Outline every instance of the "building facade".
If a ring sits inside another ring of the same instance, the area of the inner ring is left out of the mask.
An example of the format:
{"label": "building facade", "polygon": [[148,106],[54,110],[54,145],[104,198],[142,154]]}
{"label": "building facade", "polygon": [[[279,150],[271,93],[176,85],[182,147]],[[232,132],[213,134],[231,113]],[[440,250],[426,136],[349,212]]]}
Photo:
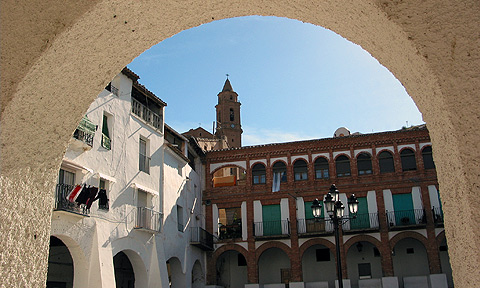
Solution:
{"label": "building facade", "polygon": [[125,67],[111,82],[90,106],[74,133],[62,162],[55,194],[55,207],[52,217],[52,222],[47,287],[203,287],[205,283],[205,250],[212,249],[213,240],[205,235],[201,193],[203,172],[200,159],[201,149],[164,123],[164,111],[166,104],[139,83],[137,75]]}
{"label": "building facade", "polygon": [[[429,134],[425,125],[396,131],[361,135],[350,135],[347,129],[337,130],[339,137],[315,140],[263,145],[210,151],[206,155],[206,189],[204,194],[207,230],[219,238],[214,251],[208,253],[207,283],[224,287],[258,287],[268,284],[272,287],[284,287],[287,282],[292,287],[335,287],[336,273],[336,251],[332,224],[324,209],[320,220],[314,219],[311,206],[315,198],[322,200],[333,183],[337,184],[343,204],[352,193],[358,197],[359,209],[356,218],[345,223],[340,234],[340,251],[343,276],[348,287],[408,287],[413,283],[419,287],[435,287],[439,283],[453,287],[443,224],[443,217]],[[217,171],[230,169],[245,170],[245,177],[227,185],[217,179]]]}

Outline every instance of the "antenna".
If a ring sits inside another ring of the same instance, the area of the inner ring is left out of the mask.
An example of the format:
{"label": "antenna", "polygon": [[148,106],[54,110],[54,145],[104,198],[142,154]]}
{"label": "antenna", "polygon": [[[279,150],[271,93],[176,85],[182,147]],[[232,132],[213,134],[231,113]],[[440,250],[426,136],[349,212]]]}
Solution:
{"label": "antenna", "polygon": [[229,75],[230,74],[226,74],[227,80],[229,76]]}

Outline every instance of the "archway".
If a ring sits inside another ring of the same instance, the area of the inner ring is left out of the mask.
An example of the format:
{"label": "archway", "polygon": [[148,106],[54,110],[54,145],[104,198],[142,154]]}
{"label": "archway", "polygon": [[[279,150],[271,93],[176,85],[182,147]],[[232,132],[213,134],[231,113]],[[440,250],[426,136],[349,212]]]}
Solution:
{"label": "archway", "polygon": [[191,279],[192,284],[192,288],[201,288],[205,286],[205,275],[202,268],[201,264],[199,260],[196,260],[192,269],[192,281]]}
{"label": "archway", "polygon": [[226,288],[240,288],[245,286],[248,281],[247,276],[247,263],[245,257],[240,253],[233,250],[229,250],[224,252],[218,257],[216,262],[217,284]]}
{"label": "archway", "polygon": [[335,285],[336,275],[336,262],[335,257],[332,250],[327,247],[323,245],[315,244],[306,249],[302,256],[302,264],[303,282],[328,282],[329,287],[333,287]]}
{"label": "archway", "polygon": [[263,251],[258,260],[259,284],[289,283],[291,275],[290,259],[284,250],[276,247],[272,247],[267,249]]}
{"label": "archway", "polygon": [[48,259],[48,266],[47,281],[46,288],[69,288],[73,287],[74,275],[74,263],[72,257],[68,248],[59,238],[52,236],[50,238],[49,256]]}
{"label": "archway", "polygon": [[347,252],[347,264],[348,278],[351,280],[352,286],[356,287],[361,280],[368,279],[374,279],[380,283],[383,276],[382,269],[382,263],[381,256],[379,250],[376,246],[369,242],[365,241],[359,241],[350,246]]}
{"label": "archway", "polygon": [[[5,33],[1,43],[8,43],[2,54],[2,195],[5,209],[1,209],[2,227],[3,258],[16,272],[32,261],[23,255],[33,255],[39,268],[25,277],[19,277],[20,273],[3,272],[7,283],[16,284],[20,281],[29,287],[31,283],[44,283],[47,247],[51,205],[49,201],[33,201],[26,195],[17,197],[14,191],[39,191],[36,196],[47,199],[53,186],[56,172],[70,134],[93,98],[122,67],[150,46],[182,30],[216,19],[246,15],[275,15],[305,21],[331,29],[363,47],[393,72],[404,85],[423,113],[431,133],[442,192],[442,199],[455,198],[450,193],[462,193],[456,202],[444,206],[447,235],[453,239],[450,251],[454,253],[452,262],[460,287],[479,281],[477,272],[480,256],[469,253],[478,249],[480,228],[476,224],[480,211],[472,200],[480,189],[477,183],[479,167],[474,159],[479,159],[480,153],[475,147],[479,135],[469,132],[471,128],[479,126],[478,104],[475,100],[479,62],[476,36],[479,3],[475,1],[449,2],[443,5],[397,2],[389,4],[364,0],[347,5],[333,1],[318,3],[307,1],[290,2],[279,0],[268,5],[254,1],[219,1],[193,5],[168,1],[116,2],[114,6],[110,2],[98,0],[64,5],[52,5],[48,2],[7,2],[2,8],[2,28],[18,33]],[[456,209],[473,217],[463,218],[455,214]],[[24,248],[21,256],[15,252],[19,244]],[[40,241],[31,241],[33,235],[41,235]],[[25,134],[37,141],[23,141]],[[18,230],[7,229],[21,224]],[[39,219],[35,224],[27,219]],[[21,210],[26,213],[8,213]],[[73,82],[77,89],[70,89]]]}
{"label": "archway", "polygon": [[133,267],[127,255],[123,252],[118,252],[113,258],[115,277],[116,288],[135,288],[135,275]]}
{"label": "archway", "polygon": [[426,249],[422,242],[416,239],[407,237],[402,239],[397,242],[393,248],[393,256],[392,254],[394,272],[394,276],[398,277],[400,283],[400,287],[403,287],[404,279],[405,277],[418,276],[427,276],[430,274],[428,258]]}
{"label": "archway", "polygon": [[185,275],[182,270],[182,265],[179,259],[175,257],[173,257],[168,260],[167,261],[167,268],[168,276],[171,288],[177,288],[186,287],[186,279]]}

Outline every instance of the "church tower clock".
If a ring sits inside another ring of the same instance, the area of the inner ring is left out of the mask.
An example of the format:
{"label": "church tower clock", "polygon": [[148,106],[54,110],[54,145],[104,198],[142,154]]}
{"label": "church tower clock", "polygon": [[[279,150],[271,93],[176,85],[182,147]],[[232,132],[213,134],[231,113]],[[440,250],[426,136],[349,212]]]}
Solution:
{"label": "church tower clock", "polygon": [[238,102],[238,95],[233,89],[227,75],[226,81],[222,90],[218,95],[218,104],[214,107],[216,107],[217,126],[215,135],[220,138],[225,136],[228,142],[229,147],[241,147],[241,138],[243,130],[241,129],[240,112],[240,102]]}

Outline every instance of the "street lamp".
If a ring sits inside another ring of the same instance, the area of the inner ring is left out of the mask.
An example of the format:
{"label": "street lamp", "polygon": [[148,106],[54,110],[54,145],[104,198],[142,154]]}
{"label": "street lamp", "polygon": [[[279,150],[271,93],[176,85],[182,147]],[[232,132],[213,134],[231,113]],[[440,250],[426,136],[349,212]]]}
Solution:
{"label": "street lamp", "polygon": [[[345,207],[343,203],[339,200],[340,194],[334,183],[332,184],[329,191],[325,197],[324,204],[328,214],[330,217],[334,227],[335,241],[336,248],[337,268],[337,274],[338,278],[339,288],[343,288],[343,284],[341,264],[340,250],[339,237],[339,227],[351,219],[354,219],[358,210],[358,200],[353,193],[349,198],[347,202],[349,210],[351,217],[344,217],[344,211]],[[312,204],[311,208],[312,208],[313,215],[316,219],[320,218],[322,206],[320,201],[317,199],[315,199]]]}

